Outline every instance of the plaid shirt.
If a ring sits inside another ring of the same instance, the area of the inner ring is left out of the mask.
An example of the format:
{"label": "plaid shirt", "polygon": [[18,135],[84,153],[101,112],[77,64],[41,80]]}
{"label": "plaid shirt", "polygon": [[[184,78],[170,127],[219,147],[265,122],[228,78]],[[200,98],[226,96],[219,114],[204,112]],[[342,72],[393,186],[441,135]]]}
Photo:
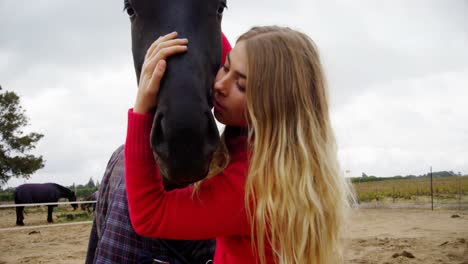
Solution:
{"label": "plaid shirt", "polygon": [[109,161],[99,189],[99,195],[89,242],[86,260],[86,264],[95,263],[151,263],[153,258],[166,261],[171,264],[180,263],[202,263],[204,264],[213,257],[215,246],[215,240],[198,241],[184,240],[173,240],[153,239],[140,236],[136,234],[131,225],[129,217],[125,186],[124,163],[124,147],[120,146],[113,154]]}

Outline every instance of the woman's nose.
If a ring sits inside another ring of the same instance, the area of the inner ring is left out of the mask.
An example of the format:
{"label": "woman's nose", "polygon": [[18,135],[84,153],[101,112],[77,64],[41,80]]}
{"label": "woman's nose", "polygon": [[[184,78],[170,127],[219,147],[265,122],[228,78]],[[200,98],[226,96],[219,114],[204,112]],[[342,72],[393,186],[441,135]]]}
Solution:
{"label": "woman's nose", "polygon": [[214,86],[214,89],[215,93],[220,93],[218,94],[226,95],[226,94],[228,90],[228,81],[227,74],[219,74],[217,75],[221,75],[216,78]]}

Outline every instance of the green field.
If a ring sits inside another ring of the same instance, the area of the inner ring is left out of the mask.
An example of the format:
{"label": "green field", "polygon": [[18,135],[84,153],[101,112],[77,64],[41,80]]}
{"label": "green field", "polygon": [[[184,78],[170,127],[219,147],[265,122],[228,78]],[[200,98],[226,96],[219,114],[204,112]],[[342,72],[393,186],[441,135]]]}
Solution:
{"label": "green field", "polygon": [[[397,202],[406,201],[430,201],[431,191],[431,185],[430,178],[414,178],[412,179],[390,179],[378,181],[361,182],[354,180],[353,185],[355,189],[357,198],[359,202],[383,201],[393,201]],[[449,201],[457,201],[468,202],[468,176],[461,177],[452,177],[433,178],[433,191],[434,199],[436,199],[440,202]]]}

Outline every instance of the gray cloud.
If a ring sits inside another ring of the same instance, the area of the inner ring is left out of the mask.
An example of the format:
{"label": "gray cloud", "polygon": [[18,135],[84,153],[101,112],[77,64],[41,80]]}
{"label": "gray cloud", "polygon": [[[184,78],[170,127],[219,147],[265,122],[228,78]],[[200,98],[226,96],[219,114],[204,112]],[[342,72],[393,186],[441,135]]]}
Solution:
{"label": "gray cloud", "polygon": [[468,119],[468,110],[464,106],[468,97],[468,92],[465,88],[468,83],[468,67],[463,71],[447,73],[421,78],[397,81],[383,85],[354,97],[349,103],[336,109],[334,113],[334,123],[338,135],[343,165],[355,175],[365,172],[383,176],[404,175],[408,174],[412,171],[421,171],[414,174],[421,174],[431,166],[443,170],[468,171],[468,165],[466,161],[468,135],[468,128],[463,121]]}
{"label": "gray cloud", "polygon": [[128,57],[130,50],[130,41],[129,37],[130,25],[126,15],[122,10],[124,1],[99,1],[95,3],[86,3],[82,1],[29,1],[22,0],[18,1],[3,1],[0,5],[0,15],[3,25],[0,43],[2,53],[8,54],[7,65],[1,68],[2,73],[12,78],[21,79],[26,73],[33,73],[42,68],[51,68],[50,79],[56,78],[53,67],[70,71],[101,67],[105,67],[120,62],[122,57]]}

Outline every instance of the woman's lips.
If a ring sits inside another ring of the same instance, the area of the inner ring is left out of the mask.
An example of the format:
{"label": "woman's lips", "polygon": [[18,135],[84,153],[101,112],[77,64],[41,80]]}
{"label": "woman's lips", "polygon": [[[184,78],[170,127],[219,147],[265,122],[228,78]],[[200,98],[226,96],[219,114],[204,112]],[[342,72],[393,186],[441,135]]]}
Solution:
{"label": "woman's lips", "polygon": [[225,110],[225,107],[219,102],[217,101],[219,100],[215,100],[215,102],[214,107],[216,111],[221,111]]}

